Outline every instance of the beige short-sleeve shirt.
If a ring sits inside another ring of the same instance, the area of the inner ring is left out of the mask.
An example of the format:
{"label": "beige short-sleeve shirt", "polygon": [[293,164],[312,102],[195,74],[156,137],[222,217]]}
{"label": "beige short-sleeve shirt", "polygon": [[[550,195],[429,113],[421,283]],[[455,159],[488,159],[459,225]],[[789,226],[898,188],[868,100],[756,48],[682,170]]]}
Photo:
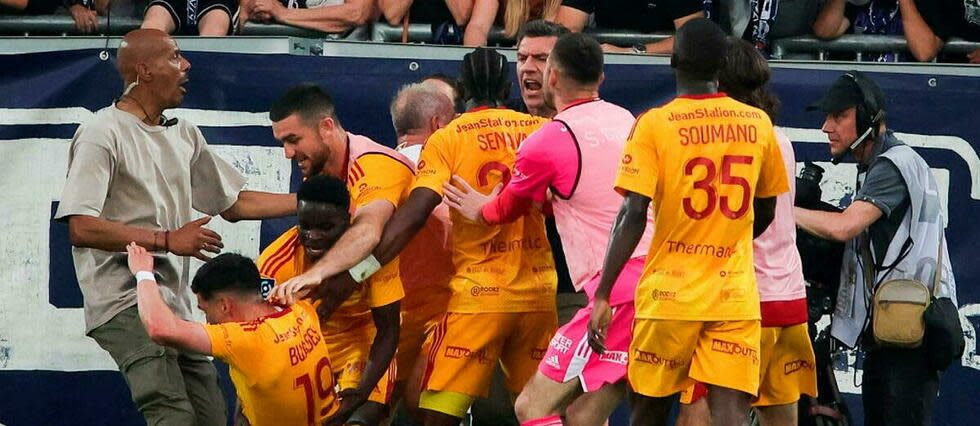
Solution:
{"label": "beige short-sleeve shirt", "polygon": [[[173,126],[149,126],[131,114],[110,105],[97,112],[91,120],[78,127],[70,146],[67,180],[55,218],[64,220],[73,215],[87,215],[149,230],[175,230],[191,220],[193,209],[209,215],[219,214],[233,205],[245,183],[244,176],[210,150],[199,128],[181,119]],[[73,258],[83,298],[87,333],[101,325],[123,310],[136,304],[135,280],[129,271],[125,253],[73,247]],[[159,283],[176,294],[173,306],[178,316],[189,319],[193,297],[189,289],[189,258],[168,254],[157,254],[154,262]]]}

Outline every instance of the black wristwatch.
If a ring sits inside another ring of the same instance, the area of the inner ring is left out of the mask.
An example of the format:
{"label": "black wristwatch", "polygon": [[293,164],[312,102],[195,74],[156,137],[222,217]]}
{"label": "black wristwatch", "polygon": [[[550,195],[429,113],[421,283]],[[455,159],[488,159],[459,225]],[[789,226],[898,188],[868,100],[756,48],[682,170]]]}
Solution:
{"label": "black wristwatch", "polygon": [[633,53],[640,54],[644,54],[647,52],[647,48],[645,43],[635,43],[632,47]]}

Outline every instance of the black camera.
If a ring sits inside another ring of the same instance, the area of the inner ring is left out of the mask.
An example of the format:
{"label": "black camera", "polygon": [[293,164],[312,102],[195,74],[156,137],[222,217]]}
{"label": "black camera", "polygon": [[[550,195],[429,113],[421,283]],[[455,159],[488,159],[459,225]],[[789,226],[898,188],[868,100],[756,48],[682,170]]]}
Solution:
{"label": "black camera", "polygon": [[[843,243],[821,239],[798,229],[797,234],[797,247],[801,256],[804,277],[807,282],[807,296],[810,319],[813,323],[822,316],[833,312],[840,280],[840,274],[844,247]],[[821,200],[822,192],[820,185],[825,169],[808,161],[796,179],[796,194],[794,205],[807,209],[834,212],[839,212],[842,210]]]}

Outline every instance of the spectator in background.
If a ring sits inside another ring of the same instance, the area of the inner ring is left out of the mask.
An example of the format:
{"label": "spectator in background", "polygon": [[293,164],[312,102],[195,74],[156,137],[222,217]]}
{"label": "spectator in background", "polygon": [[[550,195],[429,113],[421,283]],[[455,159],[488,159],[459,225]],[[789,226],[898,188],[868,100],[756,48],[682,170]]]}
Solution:
{"label": "spectator in background", "polygon": [[750,42],[765,55],[772,40],[787,37],[812,34],[812,25],[820,7],[820,2],[813,0],[748,0],[740,1],[704,0],[705,12],[708,18],[718,23],[727,33]]}
{"label": "spectator in background", "polygon": [[0,15],[17,15],[26,16],[54,14],[61,6],[65,6],[75,23],[76,29],[83,34],[88,34],[99,29],[98,15],[105,15],[109,5],[108,0],[69,0],[65,1],[59,0],[0,0]]}
{"label": "spectator in background", "polygon": [[232,17],[237,16],[239,12],[239,5],[237,0],[151,0],[143,16],[142,29],[156,29],[171,34],[213,36],[223,36],[232,34],[235,29]]}
{"label": "spectator in background", "polygon": [[473,14],[465,30],[463,41],[465,46],[483,46],[487,44],[487,36],[494,24],[503,25],[504,33],[508,38],[516,36],[520,28],[529,21],[539,19],[554,20],[562,0],[474,0]]}
{"label": "spectator in background", "polygon": [[59,0],[0,0],[0,15],[46,15],[53,14],[63,3]]}
{"label": "spectator in background", "polygon": [[[903,35],[904,11],[900,9],[898,0],[826,0],[813,24],[813,32],[816,37],[827,40],[833,40],[847,33],[874,35]],[[869,56],[865,59],[877,62],[895,62],[908,60],[905,56],[894,53],[883,53]]]}
{"label": "spectator in background", "polygon": [[[594,14],[595,26],[602,29],[638,31],[643,33],[662,32],[673,32],[690,19],[704,16],[702,0],[563,0],[555,21],[575,32],[585,29],[590,20],[589,14]],[[673,36],[664,40],[652,43],[638,43],[630,48],[603,44],[603,50],[607,52],[670,54],[673,49]]]}
{"label": "spectator in background", "polygon": [[[379,0],[378,5],[386,21],[392,25],[400,25],[406,22],[432,24],[433,28],[434,42],[439,43],[448,40],[442,40],[438,34],[452,33],[455,38],[462,33],[462,27],[466,26],[473,12],[474,0]],[[461,39],[456,39],[457,44]]]}
{"label": "spectator in background", "polygon": [[[960,37],[969,41],[980,42],[980,0],[899,0],[905,26],[905,34],[908,41],[908,47],[913,56],[920,61],[930,61],[934,59],[950,37]],[[976,49],[967,55],[967,60],[971,63],[980,64],[980,49]]]}
{"label": "spectator in background", "polygon": [[276,23],[315,30],[330,33],[343,33],[377,20],[380,13],[377,9],[373,0],[242,0],[243,18],[239,20],[243,25],[245,21],[268,23]]}

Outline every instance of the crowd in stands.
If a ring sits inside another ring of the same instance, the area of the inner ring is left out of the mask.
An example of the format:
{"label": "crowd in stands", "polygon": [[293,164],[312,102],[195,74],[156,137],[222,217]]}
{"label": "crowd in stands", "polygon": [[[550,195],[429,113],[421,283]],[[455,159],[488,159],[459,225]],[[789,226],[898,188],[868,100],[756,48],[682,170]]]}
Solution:
{"label": "crowd in stands", "polygon": [[[573,31],[594,30],[621,30],[644,34],[669,34],[691,18],[708,16],[732,34],[740,35],[764,52],[770,49],[772,40],[785,37],[808,35],[824,40],[833,40],[846,34],[903,36],[907,43],[907,51],[865,55],[862,60],[885,62],[910,61],[931,61],[980,63],[980,47],[966,54],[942,54],[942,47],[952,38],[980,43],[980,0],[0,0],[0,15],[38,15],[69,14],[78,32],[85,34],[99,33],[100,17],[107,14],[142,19],[143,28],[157,28],[173,34],[215,36],[236,34],[247,26],[274,23],[330,33],[343,33],[378,22],[408,28],[409,23],[431,25],[431,43],[473,46],[487,45],[490,32],[499,27],[507,39],[513,39],[521,25],[537,18],[560,23]],[[604,44],[602,48],[608,52],[644,54],[664,54],[672,51],[672,36],[658,41],[627,46]]]}

